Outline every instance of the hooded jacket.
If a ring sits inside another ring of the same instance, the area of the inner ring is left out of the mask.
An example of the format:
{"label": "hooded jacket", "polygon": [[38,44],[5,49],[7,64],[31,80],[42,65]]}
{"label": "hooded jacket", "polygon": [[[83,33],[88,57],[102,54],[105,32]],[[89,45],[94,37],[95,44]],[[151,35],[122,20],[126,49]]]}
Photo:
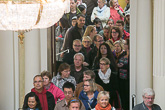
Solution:
{"label": "hooded jacket", "polygon": [[56,104],[58,99],[62,100],[66,97],[65,96],[62,90],[56,86],[51,82],[51,83],[50,87],[47,91],[51,92],[53,95],[55,100],[55,104]]}
{"label": "hooded jacket", "polygon": [[34,92],[39,98],[41,104],[42,110],[54,110],[55,104],[54,95],[53,97],[52,93],[48,92],[44,87],[43,90],[40,94],[39,92],[34,89],[36,88],[34,88],[30,90],[32,91],[30,92]]}

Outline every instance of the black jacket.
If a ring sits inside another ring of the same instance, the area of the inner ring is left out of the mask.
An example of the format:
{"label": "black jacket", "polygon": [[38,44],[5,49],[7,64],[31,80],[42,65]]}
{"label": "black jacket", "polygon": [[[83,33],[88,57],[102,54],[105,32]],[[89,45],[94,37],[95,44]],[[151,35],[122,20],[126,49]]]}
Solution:
{"label": "black jacket", "polygon": [[98,50],[96,46],[95,45],[92,49],[92,51],[91,49],[87,55],[87,57],[88,61],[87,61],[89,65],[90,70],[91,69],[94,61],[94,59],[97,55],[97,52]]}
{"label": "black jacket", "polygon": [[[68,39],[66,39],[67,44],[66,47],[67,48],[72,49],[73,42],[75,39],[79,39],[82,40],[82,37],[78,29],[79,29],[76,23],[76,26],[72,27],[67,34],[68,34]],[[84,26],[83,29],[83,34],[85,32],[86,26]]]}

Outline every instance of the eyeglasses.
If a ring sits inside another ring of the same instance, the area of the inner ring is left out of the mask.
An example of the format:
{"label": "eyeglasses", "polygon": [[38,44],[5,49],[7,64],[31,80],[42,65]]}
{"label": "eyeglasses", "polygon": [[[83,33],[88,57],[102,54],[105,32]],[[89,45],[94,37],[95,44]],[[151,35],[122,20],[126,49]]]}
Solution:
{"label": "eyeglasses", "polygon": [[81,47],[81,45],[73,45],[76,47]]}
{"label": "eyeglasses", "polygon": [[149,99],[154,100],[154,97],[144,97],[145,99],[149,100],[151,100]]}
{"label": "eyeglasses", "polygon": [[42,83],[44,81],[34,81],[34,83]]}
{"label": "eyeglasses", "polygon": [[107,65],[109,64],[102,63],[98,63],[103,66]]}

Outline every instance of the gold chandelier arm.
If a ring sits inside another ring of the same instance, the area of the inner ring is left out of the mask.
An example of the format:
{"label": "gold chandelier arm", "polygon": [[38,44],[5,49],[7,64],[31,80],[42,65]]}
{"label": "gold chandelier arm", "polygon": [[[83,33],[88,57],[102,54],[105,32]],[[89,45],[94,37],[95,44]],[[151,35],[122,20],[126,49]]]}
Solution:
{"label": "gold chandelier arm", "polygon": [[35,25],[37,25],[39,23],[43,9],[43,5],[44,4],[40,3],[40,8],[38,14],[37,20]]}

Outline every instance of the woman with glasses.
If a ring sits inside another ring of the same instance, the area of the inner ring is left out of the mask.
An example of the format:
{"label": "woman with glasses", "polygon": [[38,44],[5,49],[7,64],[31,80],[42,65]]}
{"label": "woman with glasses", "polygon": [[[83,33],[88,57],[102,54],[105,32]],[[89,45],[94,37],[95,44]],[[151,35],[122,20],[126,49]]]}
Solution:
{"label": "woman with glasses", "polygon": [[96,76],[95,80],[97,84],[101,85],[104,89],[105,91],[109,91],[118,90],[118,84],[117,75],[112,73],[110,67],[110,62],[108,58],[104,57],[99,60],[100,61],[99,63],[100,69],[97,71],[95,71],[96,75]]}
{"label": "woman with glasses", "polygon": [[120,40],[118,41],[124,42],[124,40],[122,38],[122,33],[119,27],[115,26],[114,25],[111,29],[110,34],[109,32],[110,36],[110,39],[107,41],[106,42],[110,47],[113,52],[114,48],[113,42],[114,44],[114,42]]}
{"label": "woman with glasses", "polygon": [[110,62],[108,58],[102,57],[104,58],[101,58],[99,63],[100,67],[101,68],[97,71],[95,71],[96,76],[95,78],[95,82],[103,87],[104,90],[110,92],[110,98],[111,96],[110,103],[116,108],[120,108],[120,103],[119,103],[120,101],[118,95],[119,97],[118,93],[118,89],[119,89],[118,85],[118,81],[117,74],[115,74],[112,72],[111,71],[110,66]]}
{"label": "woman with glasses", "polygon": [[95,107],[97,103],[97,96],[99,92],[97,91],[97,87],[93,80],[88,80],[84,81],[84,88],[80,93],[79,98],[83,103],[86,109],[86,110],[90,110],[94,108],[95,108]]}
{"label": "woman with glasses", "polygon": [[110,70],[111,68],[112,72],[117,72],[117,66],[112,52],[108,44],[106,43],[102,43],[99,47],[99,49],[96,57],[95,57],[92,69],[95,70],[100,69],[99,62],[101,58],[105,57],[109,59],[111,63],[110,66]]}
{"label": "woman with glasses", "polygon": [[43,71],[41,74],[42,78],[43,78],[44,82],[43,81],[44,87],[45,89],[53,94],[55,101],[55,105],[59,99],[60,100],[61,100],[65,98],[63,91],[56,86],[51,82],[52,78],[52,77],[51,73],[47,71]]}
{"label": "woman with glasses", "polygon": [[106,23],[110,16],[110,9],[111,8],[107,7],[106,3],[107,5],[107,0],[99,0],[97,1],[98,5],[98,6],[94,8],[91,16],[91,22],[92,20],[92,23],[95,18],[99,18],[101,20],[103,28],[106,24]]}
{"label": "woman with glasses", "polygon": [[92,41],[90,37],[88,36],[83,36],[82,41],[82,46],[83,44],[82,50],[84,54],[85,52],[86,56],[88,53],[92,48],[90,46],[92,43]]}
{"label": "woman with glasses", "polygon": [[70,76],[70,65],[69,65],[66,63],[61,63],[63,64],[59,64],[61,65],[59,66],[57,75],[53,77],[52,82],[63,91],[62,86],[63,88],[64,83],[67,82],[67,81],[73,83],[76,87],[76,82],[74,77]]}

